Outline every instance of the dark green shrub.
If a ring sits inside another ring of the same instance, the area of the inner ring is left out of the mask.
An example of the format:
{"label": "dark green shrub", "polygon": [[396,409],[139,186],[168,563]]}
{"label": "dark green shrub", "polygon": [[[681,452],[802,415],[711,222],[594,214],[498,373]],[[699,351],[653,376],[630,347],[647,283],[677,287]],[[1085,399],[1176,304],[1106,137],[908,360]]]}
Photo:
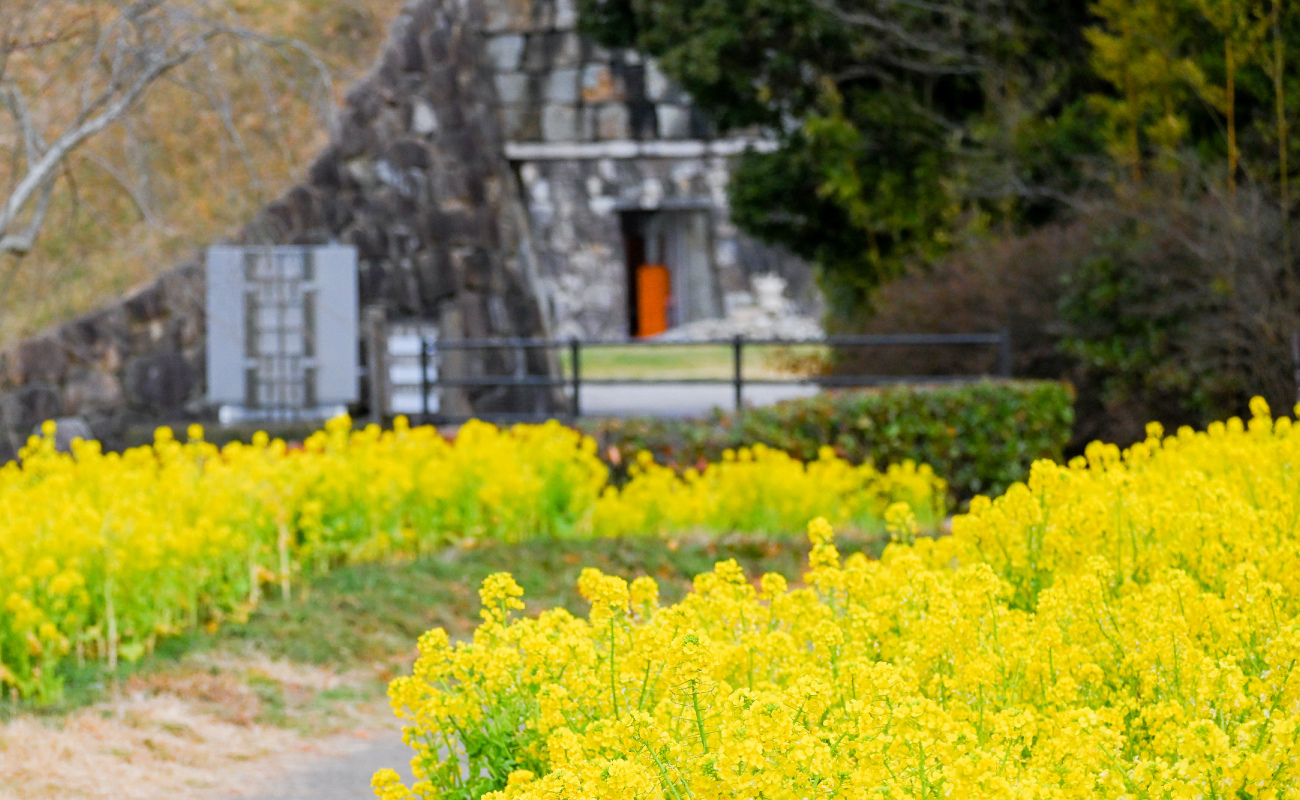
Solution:
{"label": "dark green shrub", "polygon": [[879,467],[907,460],[930,464],[948,482],[955,498],[963,503],[976,494],[998,495],[1014,482],[1024,479],[1032,462],[1040,457],[1059,460],[1071,435],[1073,392],[1067,384],[1042,381],[985,382],[958,386],[927,385],[831,392],[766,408],[749,409],[737,416],[718,413],[706,420],[610,419],[591,422],[583,426],[598,441],[601,453],[620,479],[636,451],[649,450],[660,462],[684,468],[720,458],[722,450],[760,443],[782,449],[804,460],[816,458],[819,448],[828,446],[855,463],[870,461]]}

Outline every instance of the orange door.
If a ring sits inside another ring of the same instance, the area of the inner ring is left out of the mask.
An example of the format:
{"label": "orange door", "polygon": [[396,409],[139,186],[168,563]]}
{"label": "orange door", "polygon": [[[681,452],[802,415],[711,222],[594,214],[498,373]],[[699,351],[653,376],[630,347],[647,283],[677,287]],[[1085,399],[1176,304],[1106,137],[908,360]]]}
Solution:
{"label": "orange door", "polygon": [[638,266],[636,276],[637,336],[651,336],[668,330],[668,306],[670,294],[669,270],[664,265],[645,264]]}

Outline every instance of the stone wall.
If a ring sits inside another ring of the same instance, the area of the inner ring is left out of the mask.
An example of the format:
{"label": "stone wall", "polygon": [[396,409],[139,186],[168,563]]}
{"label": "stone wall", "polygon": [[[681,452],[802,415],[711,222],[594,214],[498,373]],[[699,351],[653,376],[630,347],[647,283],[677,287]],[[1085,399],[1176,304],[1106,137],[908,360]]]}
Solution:
{"label": "stone wall", "polygon": [[654,62],[631,50],[608,50],[578,35],[574,0],[480,0],[486,8],[484,35],[500,106],[506,140],[560,142],[638,140],[687,140],[712,138],[712,131],[706,118],[692,105],[689,97],[672,84]]}
{"label": "stone wall", "polygon": [[0,353],[0,464],[13,457],[36,427],[44,420],[66,416],[83,418],[97,436],[119,437],[132,422],[196,417],[202,379],[203,341],[203,275],[198,263],[190,263],[172,271],[105,308],[48,331]]}
{"label": "stone wall", "polygon": [[486,47],[499,100],[507,153],[520,176],[535,236],[543,301],[557,336],[622,337],[629,333],[627,286],[622,214],[691,208],[710,214],[713,266],[723,294],[746,293],[753,275],[776,271],[785,278],[800,312],[816,315],[821,304],[808,266],[797,258],[744,236],[730,221],[726,190],[735,158],[746,146],[768,144],[755,134],[718,141],[707,119],[655,63],[632,50],[609,50],[579,36],[573,0],[487,0]]}
{"label": "stone wall", "polygon": [[[310,168],[308,180],[274,204],[244,230],[243,241],[302,244],[338,241],[358,247],[361,270],[361,302],[382,305],[390,319],[417,318],[436,321],[443,339],[531,336],[547,332],[539,304],[536,260],[516,178],[505,156],[492,71],[487,66],[482,32],[488,22],[484,3],[458,0],[412,0],[392,27],[389,43],[373,75],[349,92],[335,139]],[[545,412],[553,400],[549,392],[485,388],[464,394],[459,390],[444,394],[444,406],[450,413]],[[458,362],[462,379],[517,372],[513,353],[474,351]],[[549,360],[532,350],[522,372],[547,375]]]}
{"label": "stone wall", "polygon": [[[240,243],[307,244],[335,241],[356,245],[360,253],[362,303],[382,306],[390,318],[417,317],[436,319],[445,338],[544,334],[527,220],[514,174],[504,156],[492,71],[487,68],[482,31],[489,25],[484,4],[449,0],[410,0],[392,27],[388,43],[372,74],[349,92],[330,145],[311,166],[304,181],[268,207],[232,241]],[[197,261],[179,268],[101,310],[45,332],[0,354],[0,463],[13,455],[41,420],[80,415],[110,447],[134,424],[202,419],[212,411],[204,406],[204,292],[202,267]],[[554,399],[547,391],[528,396],[493,388],[446,399],[452,411],[545,410]],[[514,372],[509,354],[460,359],[468,376]],[[530,373],[547,374],[550,364],[535,354],[523,368]]]}
{"label": "stone wall", "polygon": [[710,214],[712,256],[723,295],[748,293],[753,275],[776,272],[786,278],[800,312],[817,316],[820,301],[807,264],[775,248],[767,247],[742,234],[729,219],[726,189],[734,156],[728,149],[698,142],[698,153],[686,148],[666,151],[650,147],[625,156],[566,157],[561,150],[540,151],[560,157],[540,158],[525,148],[514,148],[528,207],[539,258],[543,301],[557,337],[621,338],[629,333],[627,285],[622,216],[627,213],[674,210],[697,210]]}

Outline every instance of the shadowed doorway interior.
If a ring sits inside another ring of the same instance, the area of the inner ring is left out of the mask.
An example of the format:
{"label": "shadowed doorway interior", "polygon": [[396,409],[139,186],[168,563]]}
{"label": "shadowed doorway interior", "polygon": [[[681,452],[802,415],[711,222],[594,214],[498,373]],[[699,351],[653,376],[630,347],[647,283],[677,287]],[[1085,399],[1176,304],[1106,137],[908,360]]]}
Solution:
{"label": "shadowed doorway interior", "polygon": [[628,333],[632,336],[651,336],[677,326],[704,319],[719,318],[722,312],[718,279],[712,257],[709,212],[705,210],[628,211],[622,215],[626,262]]}

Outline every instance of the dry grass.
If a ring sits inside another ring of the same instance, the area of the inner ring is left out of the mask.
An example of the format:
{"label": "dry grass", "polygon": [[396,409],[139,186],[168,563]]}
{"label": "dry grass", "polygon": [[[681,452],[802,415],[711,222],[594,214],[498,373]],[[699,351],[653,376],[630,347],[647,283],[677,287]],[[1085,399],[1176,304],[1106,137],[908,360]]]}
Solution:
{"label": "dry grass", "polygon": [[[233,104],[228,119],[204,101],[187,72],[156,85],[127,117],[90,140],[70,158],[56,186],[45,226],[33,252],[21,259],[0,254],[0,346],[106,304],[113,298],[196,255],[204,245],[233,234],[264,205],[298,181],[327,140],[314,68],[304,62],[269,59],[266,70],[250,69],[244,50],[231,50],[217,66],[218,82]],[[402,0],[242,0],[228,6],[238,12],[237,24],[269,37],[288,37],[307,43],[330,69],[336,102],[374,63]],[[56,59],[50,65],[33,58],[12,61],[5,77],[18,80],[32,95],[36,114],[55,132],[68,120],[78,72]],[[7,119],[0,120],[0,198],[13,182],[19,141]],[[86,15],[100,0],[65,0],[53,8],[68,19]],[[238,131],[240,147],[228,134],[227,125]],[[191,69],[207,74],[206,62]],[[0,0],[0,19],[7,12]]]}
{"label": "dry grass", "polygon": [[154,800],[196,800],[261,794],[277,776],[303,767],[315,759],[342,756],[364,747],[369,739],[397,725],[374,687],[376,675],[367,672],[342,674],[327,669],[265,659],[219,655],[192,659],[177,668],[132,680],[117,697],[61,718],[20,717],[0,727],[0,800],[62,800],[66,798]]}

